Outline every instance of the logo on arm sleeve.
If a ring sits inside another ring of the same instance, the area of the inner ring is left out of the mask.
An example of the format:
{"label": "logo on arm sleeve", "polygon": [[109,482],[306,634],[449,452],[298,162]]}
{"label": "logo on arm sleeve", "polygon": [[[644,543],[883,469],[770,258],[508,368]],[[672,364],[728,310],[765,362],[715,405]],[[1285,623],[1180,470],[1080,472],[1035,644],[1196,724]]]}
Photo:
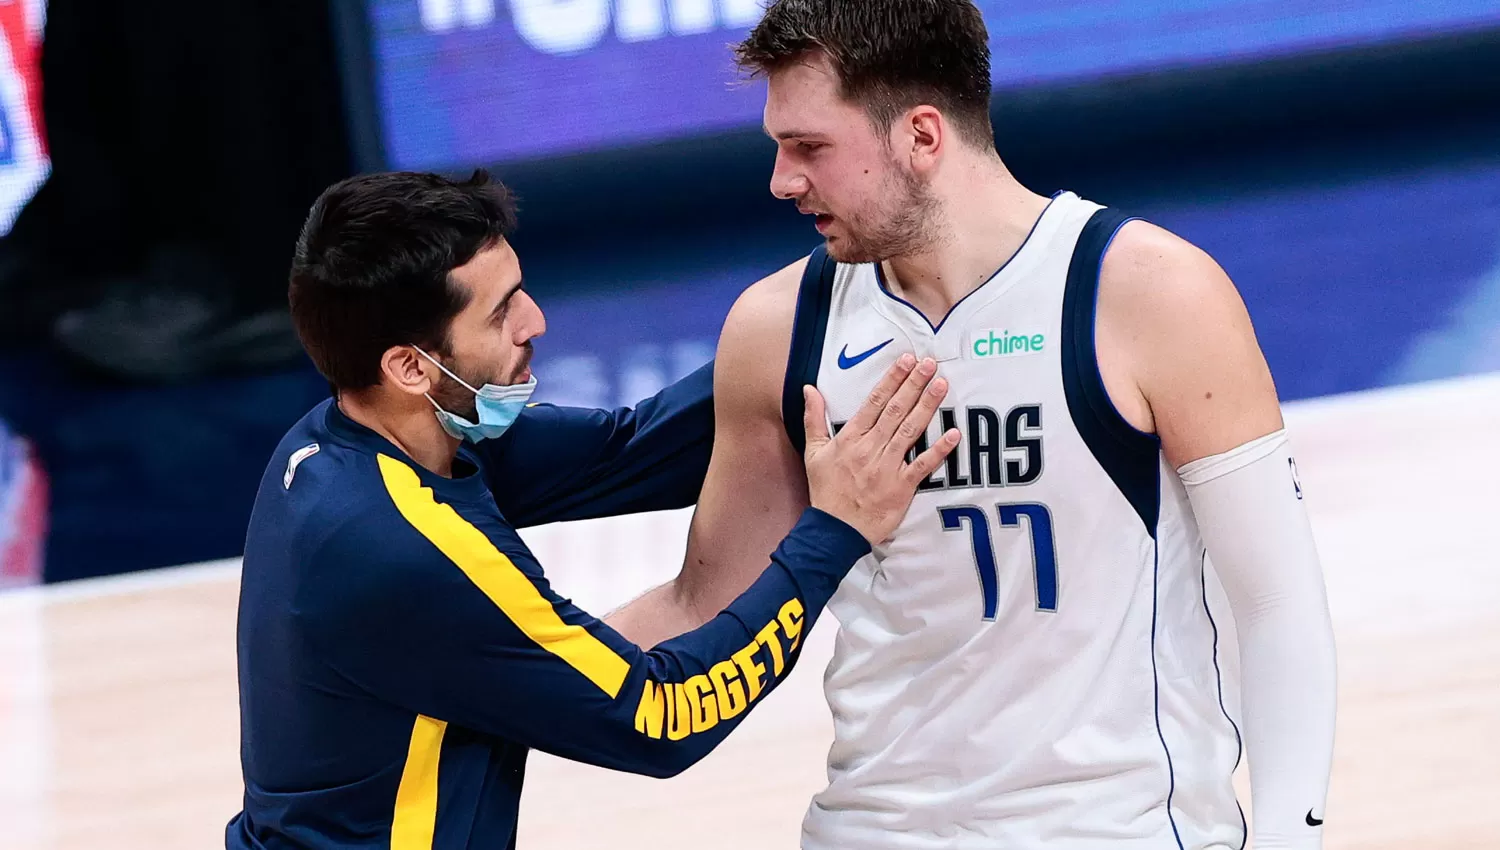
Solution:
{"label": "logo on arm sleeve", "polygon": [[313,443],[293,453],[290,457],[283,479],[284,489],[288,490],[293,482],[296,471],[300,464],[320,451],[319,444]]}
{"label": "logo on arm sleeve", "polygon": [[743,713],[785,673],[799,648],[805,624],[805,610],[800,600],[793,598],[783,605],[776,619],[766,624],[750,643],[727,659],[716,664],[706,673],[693,676],[681,683],[646,680],[635,718],[636,731],[650,738],[677,741],[712,728]]}

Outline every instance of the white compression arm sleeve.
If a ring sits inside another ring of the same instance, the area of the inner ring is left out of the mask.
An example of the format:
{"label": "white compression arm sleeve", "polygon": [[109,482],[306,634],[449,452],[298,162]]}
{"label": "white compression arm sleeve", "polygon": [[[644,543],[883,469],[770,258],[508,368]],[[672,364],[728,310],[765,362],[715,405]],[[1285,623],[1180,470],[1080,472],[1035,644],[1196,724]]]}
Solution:
{"label": "white compression arm sleeve", "polygon": [[1333,751],[1337,681],[1335,647],[1322,572],[1287,437],[1284,429],[1219,455],[1192,462],[1179,469],[1210,560],[1228,598],[1239,635],[1243,731],[1250,772],[1255,848],[1320,849],[1322,820]]}

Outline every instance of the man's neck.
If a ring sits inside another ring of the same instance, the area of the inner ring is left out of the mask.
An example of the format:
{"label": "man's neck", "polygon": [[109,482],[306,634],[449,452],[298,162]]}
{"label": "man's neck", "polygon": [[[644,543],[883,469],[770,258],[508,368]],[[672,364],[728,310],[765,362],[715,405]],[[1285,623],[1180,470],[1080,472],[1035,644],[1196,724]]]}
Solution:
{"label": "man's neck", "polygon": [[947,181],[948,191],[939,193],[938,221],[930,244],[921,250],[887,260],[882,267],[891,292],[913,304],[933,322],[941,320],[953,306],[992,277],[1021,248],[1049,200],[1030,191],[1016,181],[998,160],[986,158],[963,164],[962,171]]}
{"label": "man's neck", "polygon": [[352,420],[366,427],[390,441],[414,461],[435,474],[448,478],[452,477],[453,461],[460,443],[443,430],[428,403],[423,398],[424,408],[410,407],[394,411],[370,394],[343,392],[336,401],[342,412]]}

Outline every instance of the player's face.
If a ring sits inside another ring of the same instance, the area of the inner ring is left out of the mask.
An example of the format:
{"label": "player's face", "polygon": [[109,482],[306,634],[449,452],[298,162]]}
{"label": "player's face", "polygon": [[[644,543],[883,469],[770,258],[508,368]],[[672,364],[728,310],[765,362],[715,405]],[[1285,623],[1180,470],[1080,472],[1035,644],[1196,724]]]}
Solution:
{"label": "player's face", "polygon": [[770,75],[764,120],[766,131],[779,145],[770,188],[776,197],[794,200],[802,213],[816,215],[816,225],[834,259],[847,263],[874,262],[913,252],[926,245],[933,204],[929,193],[911,169],[894,154],[890,133],[876,130],[864,109],[843,99],[836,73],[825,57],[818,56]]}
{"label": "player's face", "polygon": [[[522,278],[518,257],[508,242],[502,241],[476,255],[469,263],[454,270],[452,276],[454,283],[468,291],[469,303],[453,320],[449,333],[449,349],[443,365],[477,389],[485,384],[506,385],[525,383],[531,376],[532,340],[546,332],[545,318],[535,301],[521,288]],[[477,414],[474,394],[444,375],[435,384],[431,392],[435,401],[445,409],[471,420]]]}

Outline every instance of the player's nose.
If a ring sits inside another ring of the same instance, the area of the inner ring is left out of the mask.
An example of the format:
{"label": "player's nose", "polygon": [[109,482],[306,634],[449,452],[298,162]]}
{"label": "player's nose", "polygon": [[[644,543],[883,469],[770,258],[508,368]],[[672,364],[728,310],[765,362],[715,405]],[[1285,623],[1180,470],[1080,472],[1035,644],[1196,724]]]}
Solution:
{"label": "player's nose", "polygon": [[516,293],[513,308],[520,312],[516,325],[517,337],[516,344],[522,344],[545,334],[546,330],[546,321],[543,311],[531,296],[523,290]]}
{"label": "player's nose", "polygon": [[782,153],[778,151],[769,188],[775,197],[785,200],[791,200],[805,195],[808,190],[808,182],[804,176],[788,164]]}

